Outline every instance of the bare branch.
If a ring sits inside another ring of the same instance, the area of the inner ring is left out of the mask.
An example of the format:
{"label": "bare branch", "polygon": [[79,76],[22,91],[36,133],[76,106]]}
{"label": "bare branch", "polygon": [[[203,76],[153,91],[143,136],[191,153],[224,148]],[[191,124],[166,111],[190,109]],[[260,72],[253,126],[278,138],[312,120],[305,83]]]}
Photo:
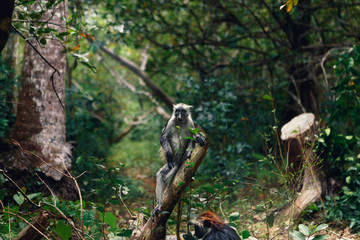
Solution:
{"label": "bare branch", "polygon": [[[145,72],[140,69],[140,67],[130,60],[118,55],[104,46],[99,46],[100,49],[109,56],[120,64],[126,67],[127,68],[142,79],[145,83],[148,88],[152,91],[154,95],[158,96],[166,105],[169,109],[171,109],[173,104],[175,103],[173,99],[170,97],[159,87],[151,80]],[[88,41],[93,42],[91,39]]]}

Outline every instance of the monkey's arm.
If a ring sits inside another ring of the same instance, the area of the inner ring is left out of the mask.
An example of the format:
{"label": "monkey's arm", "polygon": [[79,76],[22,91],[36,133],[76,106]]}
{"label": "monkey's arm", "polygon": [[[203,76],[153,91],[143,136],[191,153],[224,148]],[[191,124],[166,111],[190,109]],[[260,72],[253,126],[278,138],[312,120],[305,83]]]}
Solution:
{"label": "monkey's arm", "polygon": [[165,128],[162,133],[160,137],[160,143],[165,153],[167,162],[169,169],[172,169],[174,167],[173,160],[172,151],[170,143],[168,139],[168,136],[169,134],[166,128]]}

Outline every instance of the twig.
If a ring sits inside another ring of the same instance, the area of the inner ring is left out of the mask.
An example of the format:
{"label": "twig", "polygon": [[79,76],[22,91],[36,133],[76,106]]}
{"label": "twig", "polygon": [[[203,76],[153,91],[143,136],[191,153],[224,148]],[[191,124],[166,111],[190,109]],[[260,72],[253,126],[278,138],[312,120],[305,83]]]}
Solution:
{"label": "twig", "polygon": [[15,141],[17,140],[11,139],[12,143],[20,148],[21,151],[33,156],[34,156],[44,163],[50,168],[56,171],[64,176],[71,177],[69,176],[55,168],[50,164],[43,159],[38,155],[30,151],[23,149],[19,142]]}
{"label": "twig", "polygon": [[47,188],[50,192],[52,196],[54,204],[55,207],[56,205],[56,199],[54,194],[50,187],[46,184],[44,180],[36,173],[36,175],[40,180]]}
{"label": "twig", "polygon": [[0,173],[11,182],[24,197],[25,198],[33,205],[37,208],[40,208],[41,206],[42,205],[38,205],[33,202],[22,190],[13,179],[8,176],[3,169],[0,169]]}
{"label": "twig", "polygon": [[[42,232],[38,229],[31,223],[21,216],[17,214],[11,212],[5,211],[4,210],[1,212],[7,214],[12,215],[19,218],[25,222],[34,229],[46,239],[49,240],[49,238]],[[10,227],[10,224],[9,225]]]}
{"label": "twig", "polygon": [[64,168],[68,174],[69,176],[74,182],[78,191],[80,204],[80,218],[81,230],[84,237],[84,233],[83,216],[83,204],[81,191],[78,184],[76,179],[74,178],[66,167],[65,162],[63,159],[61,159],[63,163],[64,167]]}
{"label": "twig", "polygon": [[336,50],[345,49],[343,50],[348,50],[349,52],[354,48],[352,47],[340,47],[336,48],[333,48],[327,51],[325,54],[322,58],[320,64],[322,70],[324,75],[324,79],[326,87],[327,88],[329,87],[328,80],[326,72],[324,65],[325,61],[326,61],[328,56],[333,52]]}

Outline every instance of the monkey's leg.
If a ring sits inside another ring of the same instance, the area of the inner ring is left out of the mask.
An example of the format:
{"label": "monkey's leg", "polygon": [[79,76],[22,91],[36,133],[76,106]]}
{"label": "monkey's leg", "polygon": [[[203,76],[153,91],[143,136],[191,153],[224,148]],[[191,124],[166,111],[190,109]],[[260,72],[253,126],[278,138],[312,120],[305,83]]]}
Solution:
{"label": "monkey's leg", "polygon": [[174,162],[174,167],[171,169],[170,170],[167,164],[162,167],[157,173],[156,195],[157,201],[157,205],[154,209],[151,216],[152,220],[154,220],[154,217],[160,209],[162,205],[163,195],[163,193],[166,181],[176,174],[181,165],[181,163],[179,162]]}
{"label": "monkey's leg", "polygon": [[166,175],[165,178],[165,183],[168,179],[172,179],[170,178],[175,175],[179,168],[180,168],[181,164],[180,162],[174,162],[174,167],[171,169],[170,170]]}
{"label": "monkey's leg", "polygon": [[154,221],[154,217],[158,211],[160,211],[161,206],[162,204],[162,200],[163,192],[166,180],[166,175],[171,171],[166,163],[157,173],[156,176],[157,176],[156,185],[156,191],[155,189],[156,194],[156,198],[157,204],[153,211],[151,215],[152,220]]}

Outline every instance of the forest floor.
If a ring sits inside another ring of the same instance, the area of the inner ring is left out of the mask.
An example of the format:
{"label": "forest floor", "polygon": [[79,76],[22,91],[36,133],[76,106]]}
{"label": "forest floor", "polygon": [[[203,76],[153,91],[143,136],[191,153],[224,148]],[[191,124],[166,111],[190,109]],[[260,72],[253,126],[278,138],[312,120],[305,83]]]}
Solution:
{"label": "forest floor", "polygon": [[[261,217],[257,216],[253,216],[252,219],[248,219],[247,221],[244,221],[244,225],[240,224],[239,229],[247,229],[255,239],[262,240],[274,239],[275,240],[292,240],[289,236],[289,226],[287,226],[267,228],[267,224],[263,221],[259,221]],[[143,171],[139,174],[130,173],[133,179],[135,179],[140,183],[144,193],[140,198],[135,201],[131,201],[130,208],[134,209],[138,209],[142,206],[147,206],[155,200],[154,195],[156,183],[156,178],[151,176],[151,171]],[[334,228],[331,223],[327,223],[331,226],[326,229],[316,234],[327,235],[329,240],[360,240],[360,237],[355,233],[351,233],[350,229],[344,225],[339,227],[334,226]],[[319,223],[323,222],[320,215],[318,216],[313,216],[313,220],[303,220],[302,223],[306,225],[310,225],[314,223],[314,220]],[[169,229],[169,240],[176,239],[174,236],[173,225]],[[257,198],[259,202],[259,196],[252,196],[251,204],[254,204],[253,209],[258,204],[262,202],[255,203]],[[249,189],[244,189],[240,195],[244,195],[244,196],[249,194]],[[227,209],[226,213],[227,212],[231,212],[240,211],[237,207],[236,209]],[[182,229],[185,230],[186,228],[186,223],[182,224]],[[241,216],[246,213],[240,213]]]}
{"label": "forest floor", "polygon": [[[259,240],[266,240],[270,239],[277,240],[292,240],[289,236],[289,231],[292,229],[291,226],[275,226],[271,228],[268,228],[263,216],[259,216],[254,212],[249,214],[249,210],[254,210],[258,204],[263,204],[266,198],[262,196],[263,192],[253,191],[252,187],[245,187],[245,188],[237,190],[237,195],[233,199],[242,199],[245,201],[239,201],[244,205],[242,208],[230,205],[224,206],[224,211],[226,216],[234,212],[239,212],[241,217],[247,215],[243,221],[237,224],[239,231],[248,230],[252,236]],[[155,204],[156,170],[158,163],[151,165],[143,165],[140,167],[135,168],[132,162],[126,166],[128,166],[122,174],[130,178],[136,182],[136,185],[142,192],[137,194],[136,199],[132,198],[125,201],[128,207],[133,213],[142,211],[141,209],[147,209],[150,213]],[[331,225],[325,230],[317,234],[320,234],[329,236],[328,240],[360,240],[360,237],[355,233],[351,233],[349,228],[345,223],[340,226],[330,223],[326,223]],[[301,221],[302,224],[308,225],[324,223],[320,214],[318,214],[302,220]],[[124,207],[116,210],[120,211],[120,212],[122,227],[129,227],[129,222],[130,218]],[[175,233],[175,226],[174,223],[168,225],[168,235],[172,237]],[[180,229],[186,230],[186,224],[184,221]],[[264,180],[263,184],[268,184],[269,181]],[[280,186],[273,186],[274,190]],[[262,184],[254,184],[258,186]]]}

